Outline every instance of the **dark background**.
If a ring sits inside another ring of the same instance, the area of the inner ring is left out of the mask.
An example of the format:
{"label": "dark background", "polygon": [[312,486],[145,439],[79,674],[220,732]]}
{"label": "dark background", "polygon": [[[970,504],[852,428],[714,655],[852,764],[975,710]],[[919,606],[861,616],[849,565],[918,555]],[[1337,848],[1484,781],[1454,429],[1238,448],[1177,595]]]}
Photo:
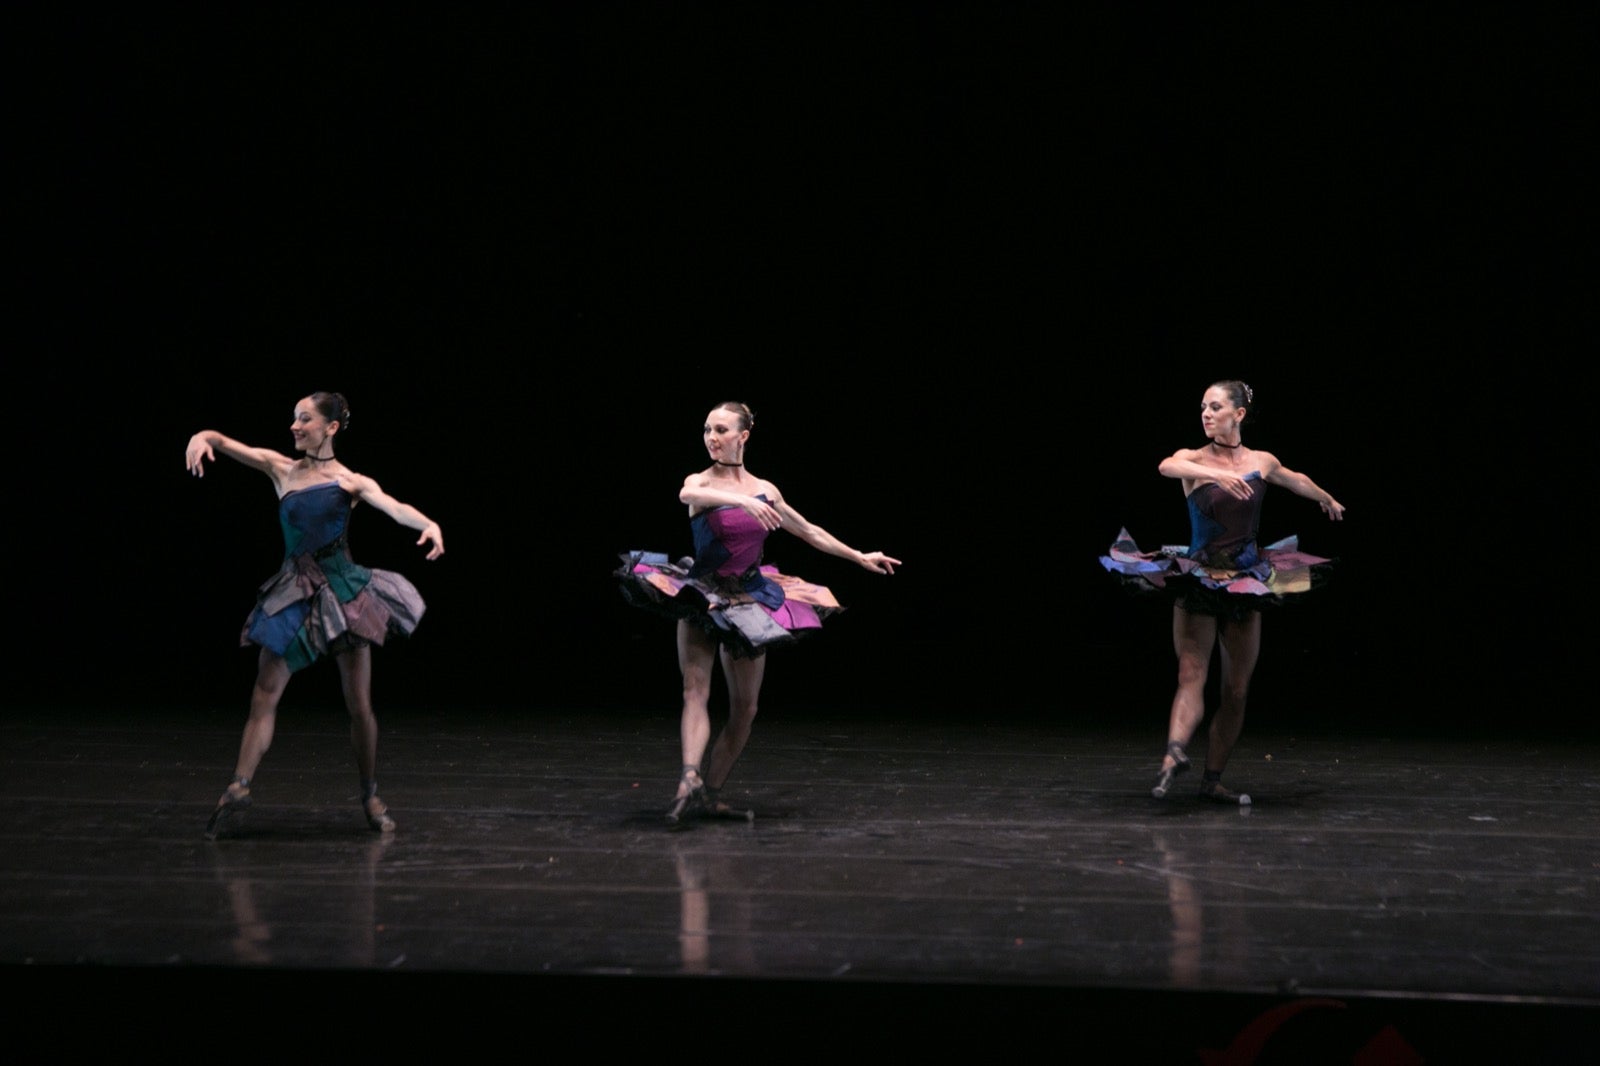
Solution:
{"label": "dark background", "polygon": [[[1315,478],[1349,508],[1338,526],[1288,492],[1269,497],[1262,533],[1340,559],[1333,585],[1270,620],[1251,713],[1284,726],[1520,734],[1593,730],[1575,680],[1589,650],[1587,512],[1594,99],[1585,80],[1593,15],[1194,11],[1070,15],[1011,5],[822,5],[799,9],[594,3],[555,11],[267,8],[164,16],[130,8],[12,17],[14,324],[8,407],[18,470],[5,534],[14,616],[9,699],[73,707],[190,707],[210,720],[241,722],[254,662],[237,629],[282,550],[268,481],[225,460],[196,482],[180,463],[188,435],[203,427],[288,451],[291,407],[316,388],[345,392],[354,415],[340,458],[442,522],[449,554],[425,564],[410,532],[363,511],[352,528],[356,558],[410,575],[430,606],[416,637],[376,656],[379,712],[470,719],[476,707],[656,714],[672,733],[678,693],[670,627],[622,603],[609,578],[621,550],[688,550],[677,485],[705,461],[698,430],[710,406],[741,398],[758,412],[749,465],[845,542],[905,560],[894,578],[877,577],[779,536],[768,560],[831,587],[849,608],[817,639],[773,657],[763,709],[1034,719],[1061,727],[1165,718],[1173,669],[1167,615],[1126,599],[1095,560],[1123,526],[1145,547],[1188,538],[1179,486],[1154,473],[1162,456],[1202,441],[1195,410],[1211,380],[1242,376],[1258,393],[1245,439]],[[297,677],[285,707],[338,699],[335,670]]]}

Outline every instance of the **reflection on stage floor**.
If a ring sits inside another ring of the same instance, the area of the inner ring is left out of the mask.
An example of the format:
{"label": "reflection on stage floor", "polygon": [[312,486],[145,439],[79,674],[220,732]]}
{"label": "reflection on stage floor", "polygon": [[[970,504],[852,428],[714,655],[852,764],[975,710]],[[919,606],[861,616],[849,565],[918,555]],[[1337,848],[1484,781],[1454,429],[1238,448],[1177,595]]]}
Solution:
{"label": "reflection on stage floor", "polygon": [[[735,1018],[770,1045],[832,1047],[840,1024],[873,1021],[878,1039],[950,1049],[994,1031],[1116,1043],[1128,1053],[1221,1050],[1253,1033],[1271,1047],[1362,1048],[1400,1048],[1438,1062],[1465,1048],[1563,1055],[1594,1036],[1600,993],[1600,799],[1593,746],[1475,739],[1421,743],[1370,731],[1352,737],[1247,731],[1227,776],[1255,802],[1234,808],[1198,801],[1188,780],[1163,801],[1149,797],[1161,737],[1102,728],[1077,733],[1057,720],[1004,724],[795,712],[763,720],[726,793],[757,817],[669,826],[661,819],[676,779],[676,723],[642,715],[458,710],[385,719],[382,782],[400,830],[385,836],[367,830],[339,714],[304,711],[285,723],[255,782],[255,806],[218,841],[200,833],[230,768],[239,724],[223,716],[13,712],[1,727],[0,828],[7,860],[0,892],[0,955],[42,1040],[113,1044],[113,1032],[73,1021],[86,999],[99,1015],[226,1025],[319,988],[330,1019],[377,1013],[402,1024],[385,1038],[412,1049],[445,1034],[403,1025],[472,989],[479,1002],[540,1002],[539,1027],[601,1026],[608,1039],[667,1049],[681,1013],[693,1034]],[[516,1028],[523,1006],[479,1024]]]}

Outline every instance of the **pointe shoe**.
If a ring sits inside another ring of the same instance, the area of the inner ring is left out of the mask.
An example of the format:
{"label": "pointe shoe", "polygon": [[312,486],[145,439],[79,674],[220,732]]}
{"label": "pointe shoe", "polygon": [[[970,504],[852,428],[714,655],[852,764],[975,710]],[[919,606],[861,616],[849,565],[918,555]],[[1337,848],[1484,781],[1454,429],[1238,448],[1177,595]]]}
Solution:
{"label": "pointe shoe", "polygon": [[1162,799],[1168,794],[1176,777],[1190,769],[1190,761],[1186,754],[1185,746],[1174,739],[1167,744],[1167,755],[1173,759],[1173,765],[1162,769],[1155,785],[1151,791],[1153,798]]}
{"label": "pointe shoe", "polygon": [[719,799],[720,789],[715,789],[707,785],[704,789],[704,811],[710,817],[721,819],[751,822],[755,821],[755,812],[750,809],[738,809]]}
{"label": "pointe shoe", "polygon": [[666,812],[664,818],[669,825],[676,825],[689,818],[704,812],[705,808],[706,787],[699,773],[698,766],[684,765],[679,785],[685,789],[673,801]]}
{"label": "pointe shoe", "polygon": [[1252,799],[1248,793],[1237,793],[1229,789],[1216,780],[1207,780],[1202,782],[1198,795],[1201,800],[1229,805],[1248,806],[1252,804]]}
{"label": "pointe shoe", "polygon": [[397,827],[396,822],[389,814],[386,806],[381,799],[377,797],[377,785],[375,779],[362,782],[362,809],[370,828],[376,832],[385,833],[393,832]]}
{"label": "pointe shoe", "polygon": [[237,822],[237,815],[250,807],[253,801],[249,793],[249,779],[241,776],[227,786],[221,799],[211,814],[205,828],[206,839],[215,839]]}

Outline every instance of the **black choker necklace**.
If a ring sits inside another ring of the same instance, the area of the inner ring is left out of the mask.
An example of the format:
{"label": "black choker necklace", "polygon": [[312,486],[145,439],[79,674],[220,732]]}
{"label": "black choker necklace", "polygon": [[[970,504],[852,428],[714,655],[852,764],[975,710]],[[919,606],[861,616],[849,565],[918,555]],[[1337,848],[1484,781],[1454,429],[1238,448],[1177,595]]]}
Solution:
{"label": "black choker necklace", "polygon": [[1227,444],[1213,439],[1209,442],[1218,447],[1228,449],[1236,449],[1242,446],[1242,441],[1237,444]]}
{"label": "black choker necklace", "polygon": [[304,457],[313,462],[323,462],[335,460],[336,456],[332,455],[324,457],[311,455],[307,455]]}
{"label": "black choker necklace", "polygon": [[721,460],[715,460],[715,463],[720,466],[729,467],[742,467],[742,462],[725,462]]}

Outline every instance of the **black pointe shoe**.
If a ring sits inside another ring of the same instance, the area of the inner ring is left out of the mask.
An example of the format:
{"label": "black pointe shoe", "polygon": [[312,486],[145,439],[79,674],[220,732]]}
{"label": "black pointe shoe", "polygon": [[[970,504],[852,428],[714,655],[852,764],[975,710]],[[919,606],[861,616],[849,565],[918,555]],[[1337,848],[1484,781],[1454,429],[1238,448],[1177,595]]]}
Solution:
{"label": "black pointe shoe", "polygon": [[1253,803],[1249,793],[1237,793],[1222,785],[1220,780],[1209,779],[1202,781],[1198,795],[1199,800],[1229,805],[1242,806],[1249,806]]}
{"label": "black pointe shoe", "polygon": [[249,791],[249,779],[241,776],[229,784],[218,804],[211,813],[205,828],[206,839],[215,839],[234,826],[242,812],[251,806],[252,800]]}
{"label": "black pointe shoe", "polygon": [[705,786],[704,791],[704,801],[705,813],[710,817],[718,819],[752,822],[755,820],[755,812],[750,809],[743,809],[735,808],[718,798],[720,790]]}
{"label": "black pointe shoe", "polygon": [[377,795],[377,784],[375,780],[362,782],[362,808],[368,824],[373,831],[384,833],[393,832],[397,827],[395,820],[390,815],[386,805]]}
{"label": "black pointe shoe", "polygon": [[680,780],[680,785],[684,790],[672,802],[665,814],[665,821],[670,825],[676,825],[704,812],[706,788],[697,766],[685,765]]}
{"label": "black pointe shoe", "polygon": [[1162,799],[1168,794],[1176,777],[1190,769],[1190,761],[1186,754],[1184,745],[1174,740],[1167,744],[1167,755],[1173,759],[1172,766],[1162,769],[1155,785],[1151,791],[1153,798]]}

